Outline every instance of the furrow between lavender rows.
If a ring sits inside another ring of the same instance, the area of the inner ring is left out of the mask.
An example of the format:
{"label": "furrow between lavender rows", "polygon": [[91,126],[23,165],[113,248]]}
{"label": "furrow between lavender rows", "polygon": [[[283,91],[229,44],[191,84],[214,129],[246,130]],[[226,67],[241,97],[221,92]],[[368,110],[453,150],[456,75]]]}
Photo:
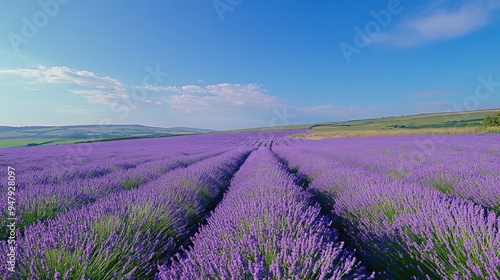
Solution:
{"label": "furrow between lavender rows", "polygon": [[[138,188],[166,173],[179,168],[185,167],[202,160],[221,154],[228,149],[223,149],[218,151],[213,151],[197,154],[180,156],[178,153],[157,155],[155,160],[150,160],[144,163],[138,163],[134,167],[117,169],[101,176],[77,179],[73,179],[63,183],[52,184],[44,182],[39,183],[35,182],[17,191],[17,216],[18,222],[17,226],[23,234],[24,228],[38,221],[56,217],[61,213],[93,203],[100,198],[115,192],[127,191],[131,189]],[[0,236],[5,237],[7,219],[2,219],[2,223],[0,229]],[[92,166],[87,169],[85,165],[78,171],[85,174],[86,170],[92,171]],[[50,168],[39,172],[51,173]],[[0,207],[7,203],[7,201],[1,200]],[[109,162],[110,165],[115,163]]]}
{"label": "furrow between lavender rows", "polygon": [[328,219],[320,214],[320,208],[308,193],[295,184],[296,180],[279,161],[269,148],[261,147],[250,156],[233,178],[230,186],[222,201],[207,220],[207,224],[192,239],[193,245],[161,267],[156,279],[343,279],[347,278],[354,279],[370,278],[352,252],[345,249],[343,243],[338,240],[336,231],[330,229]]}
{"label": "furrow between lavender rows", "polygon": [[280,146],[273,148],[275,152],[289,164],[311,180],[309,187],[311,192],[319,194],[330,208],[332,217],[340,217],[341,225],[349,240],[355,244],[368,268],[378,271],[387,278],[423,278],[427,277],[446,279],[469,278],[492,279],[500,277],[500,235],[499,231],[500,219],[495,213],[464,199],[447,197],[438,191],[407,182],[403,182],[377,173],[372,173],[362,168],[357,168],[337,160],[310,154],[297,147],[292,148]]}
{"label": "furrow between lavender rows", "polygon": [[[193,164],[185,168],[176,169],[148,183],[140,188],[110,194],[89,205],[63,213],[56,218],[37,223],[26,228],[24,235],[17,240],[17,247],[20,252],[17,273],[12,275],[2,267],[0,273],[4,278],[37,279],[49,279],[67,276],[71,279],[149,279],[157,272],[157,262],[170,258],[182,246],[187,244],[191,236],[208,213],[222,197],[222,193],[228,187],[230,179],[246,158],[253,148],[236,148],[225,153]],[[7,242],[1,241],[0,246],[1,250],[7,250]],[[5,263],[5,256],[1,255],[0,262]]]}

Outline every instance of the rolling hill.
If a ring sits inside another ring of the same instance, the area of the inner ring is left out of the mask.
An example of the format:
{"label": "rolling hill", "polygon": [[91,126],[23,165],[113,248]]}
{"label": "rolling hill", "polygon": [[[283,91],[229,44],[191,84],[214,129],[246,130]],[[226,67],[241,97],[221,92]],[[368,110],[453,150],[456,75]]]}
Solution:
{"label": "rolling hill", "polygon": [[143,126],[143,125],[77,125],[73,126],[34,126],[20,127],[0,126],[0,147],[7,147],[30,146],[44,145],[65,144],[81,142],[98,141],[133,138],[141,138],[162,137],[193,134],[202,133],[213,132],[212,130],[183,127],[164,128]]}

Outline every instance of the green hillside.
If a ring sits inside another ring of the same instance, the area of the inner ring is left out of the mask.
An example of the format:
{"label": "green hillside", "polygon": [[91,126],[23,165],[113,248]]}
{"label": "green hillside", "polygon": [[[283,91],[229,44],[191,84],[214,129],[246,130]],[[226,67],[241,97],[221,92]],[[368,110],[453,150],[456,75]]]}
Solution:
{"label": "green hillside", "polygon": [[118,139],[162,137],[193,134],[210,132],[211,130],[200,129],[184,127],[166,128],[151,127],[139,125],[111,125],[107,126],[97,125],[83,125],[79,126],[44,126],[16,127],[0,126],[0,148],[13,147],[46,145],[67,144],[83,142],[102,141],[106,141]]}

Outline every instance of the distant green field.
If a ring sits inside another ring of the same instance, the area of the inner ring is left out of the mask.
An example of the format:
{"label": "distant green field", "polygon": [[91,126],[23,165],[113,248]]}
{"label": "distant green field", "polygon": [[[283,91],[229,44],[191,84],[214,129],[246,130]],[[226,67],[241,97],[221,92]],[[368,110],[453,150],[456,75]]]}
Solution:
{"label": "distant green field", "polygon": [[18,127],[0,126],[0,148],[47,145],[70,144],[80,142],[108,141],[112,140],[159,137],[194,134],[208,132],[209,130],[185,127],[162,128],[137,125],[111,125],[107,126],[95,125],[79,125],[75,126],[38,126]]}
{"label": "distant green field", "polygon": [[340,122],[326,123],[313,125],[309,128],[314,131],[328,131],[335,130],[339,131],[348,130],[379,130],[402,129],[413,129],[436,128],[464,127],[475,126],[480,126],[483,120],[486,115],[492,114],[499,110],[484,110],[482,111],[451,113],[428,114],[405,116],[381,118]]}
{"label": "distant green field", "polygon": [[52,145],[67,144],[71,144],[81,142],[92,141],[101,140],[99,139],[45,139],[0,139],[0,148],[20,147],[27,146],[41,146]]}
{"label": "distant green field", "polygon": [[297,135],[297,137],[316,138],[343,137],[354,137],[384,135],[403,135],[426,134],[442,134],[485,133],[495,133],[499,132],[500,128],[486,128],[482,127],[482,122],[486,115],[493,114],[500,111],[500,109],[484,110],[462,112],[440,113],[402,116],[358,120],[331,122],[311,124],[303,124],[278,127],[266,127],[227,131],[225,132],[237,132],[281,129],[285,130],[298,129],[303,129],[308,131],[308,135]]}
{"label": "distant green field", "polygon": [[478,111],[451,113],[428,114],[393,117],[350,121],[315,124],[310,126],[308,135],[296,136],[314,139],[328,138],[335,137],[355,137],[385,135],[405,135],[428,134],[459,134],[482,133],[496,133],[500,132],[500,128],[496,127],[487,128],[482,126],[482,122],[486,116],[499,111],[500,110],[485,110]]}

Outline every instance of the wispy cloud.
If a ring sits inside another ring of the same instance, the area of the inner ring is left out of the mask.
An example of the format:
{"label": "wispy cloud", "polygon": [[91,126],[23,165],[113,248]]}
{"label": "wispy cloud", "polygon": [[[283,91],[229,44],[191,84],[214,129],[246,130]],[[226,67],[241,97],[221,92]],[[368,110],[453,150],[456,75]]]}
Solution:
{"label": "wispy cloud", "polygon": [[103,113],[102,111],[96,112],[95,110],[91,110],[79,108],[72,106],[60,106],[62,107],[53,110],[55,113],[67,115],[69,114],[74,115],[94,116],[99,115],[103,115]]}
{"label": "wispy cloud", "polygon": [[226,106],[219,109],[227,109],[234,106],[238,107],[245,106],[250,106],[256,109],[264,109],[282,105],[281,101],[276,97],[266,94],[261,85],[253,84],[234,84],[224,83],[215,85],[201,86],[192,85],[177,87],[167,87],[162,91],[176,93],[161,100],[166,102],[175,108],[186,109],[185,112],[189,112],[194,107],[200,110],[206,110],[213,107]]}
{"label": "wispy cloud", "polygon": [[435,106],[448,106],[450,109],[452,106],[454,104],[446,101],[430,101],[428,102],[418,102],[417,105],[420,106],[424,106],[428,107]]}
{"label": "wispy cloud", "polygon": [[412,97],[421,98],[426,97],[430,97],[446,95],[450,95],[457,94],[458,92],[451,90],[425,90],[427,91],[423,91],[411,94]]}
{"label": "wispy cloud", "polygon": [[346,120],[358,118],[368,118],[372,117],[381,116],[391,108],[386,105],[359,106],[337,106],[329,104],[325,104],[327,105],[309,106],[298,108],[299,113],[308,115],[326,118],[333,120]]}
{"label": "wispy cloud", "polygon": [[224,127],[236,128],[240,127],[267,126],[273,117],[273,110],[279,110],[288,105],[278,98],[269,94],[261,85],[255,84],[238,84],[222,83],[213,85],[201,86],[194,85],[161,87],[156,87],[154,90],[162,96],[160,101],[162,105],[171,115],[180,120],[195,124],[210,121]]}
{"label": "wispy cloud", "polygon": [[21,88],[24,90],[31,91],[41,91],[41,90],[40,88],[30,87],[25,87],[27,86]]}
{"label": "wispy cloud", "polygon": [[416,105],[417,111],[415,112],[424,113],[446,112],[452,112],[457,111],[457,107],[455,106],[458,105],[451,102],[440,100],[436,100],[434,101],[427,101],[417,102]]}
{"label": "wispy cloud", "polygon": [[0,75],[14,75],[23,78],[30,79],[35,83],[39,83],[60,84],[64,83],[80,85],[90,85],[98,87],[106,87],[123,88],[123,84],[116,79],[94,73],[89,71],[72,69],[64,66],[60,67],[51,67],[40,66],[33,68],[2,69],[0,69]]}
{"label": "wispy cloud", "polygon": [[456,5],[457,1],[443,1],[438,5],[434,4],[426,9],[417,16],[404,20],[391,31],[382,34],[375,38],[373,42],[383,43],[403,48],[412,47],[436,41],[451,39],[463,36],[479,29],[485,26],[491,22],[493,14],[500,9],[500,2],[495,0],[481,0],[477,1],[460,1],[460,4]]}
{"label": "wispy cloud", "polygon": [[51,67],[40,66],[32,68],[0,69],[0,76],[14,76],[21,80],[23,83],[37,86],[37,88],[44,84],[67,84],[76,86],[80,89],[69,90],[74,93],[84,95],[89,101],[114,106],[118,104],[121,99],[128,97],[128,91],[129,87],[118,80],[107,76],[97,74],[89,71],[72,69],[64,66],[60,67]]}
{"label": "wispy cloud", "polygon": [[70,90],[70,92],[83,96],[91,103],[96,103],[113,106],[117,106],[121,104],[123,100],[127,98],[128,94],[124,92],[116,91],[113,89],[106,88],[102,89],[80,89]]}
{"label": "wispy cloud", "polygon": [[422,113],[448,112],[476,110],[499,108],[500,104],[499,102],[481,102],[472,108],[463,105],[463,103],[456,103],[445,101],[439,100],[432,101],[420,102],[416,103],[416,107],[419,109],[415,112]]}
{"label": "wispy cloud", "polygon": [[332,104],[326,104],[328,105],[309,106],[304,107],[303,110],[305,111],[322,113],[323,112],[329,112],[332,110],[350,110],[358,108],[359,107],[353,106],[345,107],[330,105]]}

